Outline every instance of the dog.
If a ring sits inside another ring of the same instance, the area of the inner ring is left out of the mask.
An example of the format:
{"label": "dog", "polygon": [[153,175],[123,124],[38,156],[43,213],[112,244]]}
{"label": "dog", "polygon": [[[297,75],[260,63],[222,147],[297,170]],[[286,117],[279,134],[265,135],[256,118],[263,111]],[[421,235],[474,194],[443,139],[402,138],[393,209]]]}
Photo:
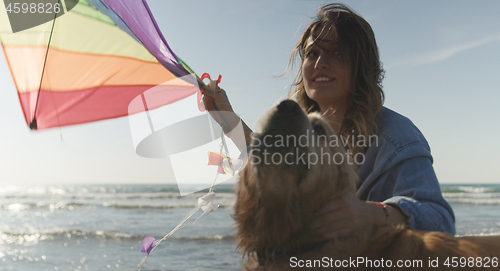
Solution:
{"label": "dog", "polygon": [[[236,235],[237,249],[242,252],[245,270],[294,270],[298,269],[317,270],[447,270],[451,269],[470,270],[500,270],[499,262],[500,254],[500,236],[484,236],[456,237],[440,232],[430,232],[408,229],[404,225],[375,227],[367,227],[346,237],[327,240],[318,240],[310,229],[313,221],[317,218],[316,212],[334,193],[344,191],[355,193],[357,178],[356,168],[352,163],[346,163],[346,151],[338,144],[330,144],[329,139],[337,135],[319,113],[305,114],[298,104],[291,100],[286,100],[270,110],[259,123],[251,141],[248,162],[240,174],[236,190],[237,197],[233,217],[236,223]],[[331,160],[319,162],[318,158],[330,156]]]}

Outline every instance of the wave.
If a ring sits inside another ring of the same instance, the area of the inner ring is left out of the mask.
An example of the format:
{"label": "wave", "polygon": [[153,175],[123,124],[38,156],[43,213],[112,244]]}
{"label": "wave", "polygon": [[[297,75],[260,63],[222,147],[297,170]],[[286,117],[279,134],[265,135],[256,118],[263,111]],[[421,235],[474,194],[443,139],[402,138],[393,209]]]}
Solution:
{"label": "wave", "polygon": [[445,197],[446,200],[450,203],[456,203],[474,205],[500,205],[500,198],[492,199],[486,198],[449,198]]}
{"label": "wave", "polygon": [[159,193],[87,193],[83,194],[77,193],[53,194],[19,194],[3,195],[2,198],[9,199],[13,198],[26,199],[31,199],[35,198],[44,199],[80,199],[84,200],[93,199],[99,200],[112,199],[120,200],[135,199],[172,199],[187,198],[192,197],[192,194],[181,197],[179,193],[165,192]]}
{"label": "wave", "polygon": [[[192,199],[195,201],[200,197],[204,196],[207,193],[194,193],[182,196],[178,193],[166,192],[162,192],[158,193],[125,193],[107,194],[99,193],[77,194],[72,193],[64,194],[44,194],[36,195],[28,194],[6,195],[0,195],[0,199],[5,199],[10,200],[14,199],[25,200],[35,199],[44,200],[91,200],[114,201],[123,200],[121,201],[130,200],[177,200]],[[230,193],[221,193],[216,190],[217,198],[228,199],[234,199],[236,194]]]}
{"label": "wave", "polygon": [[[198,192],[182,196],[178,193],[177,185],[76,185],[70,186],[24,187],[19,186],[1,187],[0,192],[0,210],[20,211],[41,208],[52,210],[78,210],[88,208],[142,209],[162,209],[195,208],[198,198],[205,195],[207,191]],[[444,197],[450,202],[465,204],[500,205],[500,185],[471,185],[467,184],[461,185],[445,184],[440,187]],[[223,208],[231,208],[236,200],[233,184],[216,185],[217,202]]]}
{"label": "wave", "polygon": [[473,236],[496,236],[500,235],[500,231],[490,231],[490,229],[482,229],[486,231],[484,232],[475,233],[457,234],[456,237]]}
{"label": "wave", "polygon": [[19,244],[23,245],[36,244],[42,241],[53,240],[57,238],[66,238],[64,239],[79,238],[87,239],[90,237],[101,239],[138,239],[142,236],[132,234],[98,231],[86,231],[77,229],[73,230],[56,229],[51,231],[29,232],[18,232],[20,233],[12,232],[0,232],[0,244]]}
{"label": "wave", "polygon": [[443,193],[443,197],[444,196],[448,198],[500,198],[500,193]]}
{"label": "wave", "polygon": [[475,205],[500,205],[500,185],[442,185],[441,189],[444,197],[447,201],[451,203],[455,203]]}
{"label": "wave", "polygon": [[[59,239],[105,239],[121,241],[124,240],[135,240],[139,241],[143,239],[145,235],[117,232],[96,231],[92,231],[77,229],[56,229],[51,231],[29,232],[0,232],[0,245],[6,244],[27,245],[34,245],[44,241],[53,241]],[[208,235],[206,236],[172,236],[168,238],[172,240],[191,241],[231,241],[235,237],[231,235]],[[162,238],[164,236],[155,236],[157,240]]]}
{"label": "wave", "polygon": [[460,193],[479,194],[496,193],[500,193],[500,185],[496,184],[480,185],[454,185],[444,184],[446,185],[441,185],[441,189],[443,193]]}
{"label": "wave", "polygon": [[[98,199],[110,197],[130,199],[131,198],[177,198],[181,197],[177,185],[171,184],[167,185],[86,185],[64,186],[41,186],[37,187],[19,186],[12,185],[6,186],[0,186],[0,198],[81,198],[85,199],[94,198]],[[219,184],[214,187],[216,193],[221,194],[234,194],[234,184]],[[193,194],[206,194],[209,189],[203,189],[206,186],[200,185],[186,185],[195,191],[202,189]]]}
{"label": "wave", "polygon": [[[95,201],[91,202],[83,201],[79,202],[75,201],[45,202],[16,202],[0,204],[0,209],[11,211],[26,211],[34,209],[47,209],[51,211],[62,210],[72,211],[86,209],[106,208],[121,209],[172,209],[195,208],[198,203],[196,199],[191,199],[187,200],[176,200],[167,202],[161,201],[134,201],[130,200],[126,201]],[[233,197],[227,197],[223,198],[217,197],[214,203],[220,205],[219,208],[230,209],[233,207],[235,200]]]}
{"label": "wave", "polygon": [[[190,208],[194,208],[197,206],[197,202],[172,203],[129,203],[105,202],[102,206],[118,209],[173,209]],[[219,208],[229,209],[233,207],[234,202],[229,202],[227,201],[223,202],[215,200],[214,203],[220,205]]]}
{"label": "wave", "polygon": [[[179,236],[181,237],[173,236],[169,237],[169,239],[179,240],[186,241],[231,241],[235,238],[234,237],[233,235],[210,235],[206,236],[199,236],[187,237]],[[159,239],[162,237],[159,237],[155,239]]]}
{"label": "wave", "polygon": [[14,203],[4,204],[0,205],[0,209],[3,209],[13,211],[21,211],[38,208],[41,208],[53,210],[76,210],[80,209],[91,208],[95,206],[95,204],[82,203],[74,202],[59,202],[55,203],[45,202],[40,202],[38,203]]}

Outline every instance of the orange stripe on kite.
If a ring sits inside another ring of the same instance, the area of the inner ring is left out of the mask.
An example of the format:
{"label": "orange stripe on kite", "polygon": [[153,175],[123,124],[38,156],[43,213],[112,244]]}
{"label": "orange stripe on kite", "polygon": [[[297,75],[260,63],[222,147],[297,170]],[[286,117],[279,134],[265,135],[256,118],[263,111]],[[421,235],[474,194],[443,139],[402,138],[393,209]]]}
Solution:
{"label": "orange stripe on kite", "polygon": [[[51,48],[48,53],[49,57],[47,61],[44,73],[44,79],[41,85],[41,89],[53,91],[71,91],[101,86],[138,85],[149,85],[152,87],[177,78],[160,64],[141,60],[124,57],[105,55],[95,55],[71,52],[67,52]],[[40,86],[40,81],[43,64],[45,59],[46,47],[6,47],[4,49],[8,58],[12,64],[11,69],[16,82],[17,88],[19,93],[37,91]],[[26,63],[32,63],[27,66]]]}

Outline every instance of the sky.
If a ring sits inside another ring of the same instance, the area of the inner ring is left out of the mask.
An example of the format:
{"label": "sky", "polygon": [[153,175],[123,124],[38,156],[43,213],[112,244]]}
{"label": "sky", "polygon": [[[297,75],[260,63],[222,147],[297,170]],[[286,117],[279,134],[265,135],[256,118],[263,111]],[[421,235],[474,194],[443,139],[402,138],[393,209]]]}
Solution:
{"label": "sky", "polygon": [[[342,2],[356,11],[370,23],[375,33],[382,62],[386,71],[383,86],[386,97],[385,106],[411,119],[425,136],[431,147],[436,174],[441,183],[500,183],[496,170],[500,161],[500,119],[500,18],[497,13],[500,9],[500,1],[422,1],[371,1],[354,0]],[[249,1],[177,1],[149,0],[148,3],[170,47],[199,75],[205,72],[223,76],[221,86],[226,90],[234,110],[252,129],[265,111],[287,96],[295,71],[280,77],[286,69],[292,50],[318,8],[324,1],[259,0]],[[13,81],[2,52],[0,58],[0,184],[53,184],[174,183],[167,159],[142,158],[135,153],[127,117],[41,131],[31,131],[26,125]]]}

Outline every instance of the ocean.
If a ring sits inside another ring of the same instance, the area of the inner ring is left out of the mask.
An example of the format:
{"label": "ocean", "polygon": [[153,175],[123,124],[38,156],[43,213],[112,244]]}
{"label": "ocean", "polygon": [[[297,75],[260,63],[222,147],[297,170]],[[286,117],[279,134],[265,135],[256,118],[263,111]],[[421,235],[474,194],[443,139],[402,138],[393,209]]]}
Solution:
{"label": "ocean", "polygon": [[[197,204],[197,198],[203,196],[206,192],[180,196],[175,185],[144,185],[100,185],[0,186],[0,270],[135,270],[145,255],[141,251],[140,244],[145,235],[152,235],[158,240],[174,228]],[[163,242],[151,253],[142,270],[240,270],[241,255],[235,251],[236,245],[232,240],[234,223],[230,216],[235,199],[232,185],[222,184],[215,187],[217,197],[215,202],[221,206],[213,213],[200,217],[202,210],[198,213],[171,237]],[[457,185],[443,184],[442,188],[443,194],[455,210],[457,235],[483,235],[500,234],[500,185]]]}

